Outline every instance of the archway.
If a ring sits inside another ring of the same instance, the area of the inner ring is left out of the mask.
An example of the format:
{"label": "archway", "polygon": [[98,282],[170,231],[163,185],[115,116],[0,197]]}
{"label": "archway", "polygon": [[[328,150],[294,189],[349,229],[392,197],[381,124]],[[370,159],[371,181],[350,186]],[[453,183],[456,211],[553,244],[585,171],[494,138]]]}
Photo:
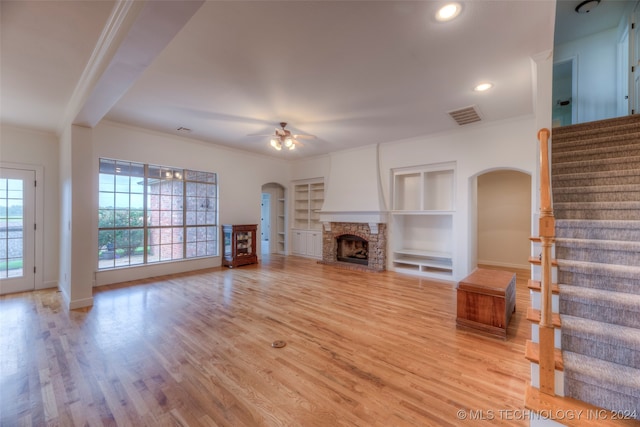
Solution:
{"label": "archway", "polygon": [[521,171],[509,169],[498,169],[478,174],[475,178],[476,185],[475,236],[475,264],[518,269],[529,269],[528,259],[530,254],[530,244],[532,209],[532,200],[531,175]]}
{"label": "archway", "polygon": [[273,253],[286,254],[286,192],[283,185],[276,183],[267,183],[262,186],[261,205],[261,252],[263,256]]}

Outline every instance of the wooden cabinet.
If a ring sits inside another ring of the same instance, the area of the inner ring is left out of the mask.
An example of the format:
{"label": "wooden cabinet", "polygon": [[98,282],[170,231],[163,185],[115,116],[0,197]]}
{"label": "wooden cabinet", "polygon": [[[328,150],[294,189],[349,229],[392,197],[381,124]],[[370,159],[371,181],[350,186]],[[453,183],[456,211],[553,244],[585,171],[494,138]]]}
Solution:
{"label": "wooden cabinet", "polygon": [[453,219],[455,211],[455,163],[445,163],[443,164],[426,165],[392,170],[393,183],[392,230],[391,255],[393,270],[449,280],[453,277]]}
{"label": "wooden cabinet", "polygon": [[322,208],[324,201],[324,183],[322,179],[312,179],[298,182],[294,184],[293,209],[293,223],[291,239],[291,250],[292,254],[317,258],[322,258],[322,225],[319,219],[319,212]]}
{"label": "wooden cabinet", "polygon": [[515,310],[515,297],[516,275],[512,272],[484,269],[477,269],[457,284],[457,315],[456,324],[460,327],[470,328],[503,338],[507,337],[507,328],[511,317]]}
{"label": "wooden cabinet", "polygon": [[252,224],[250,225],[222,225],[223,239],[223,255],[222,264],[231,268],[243,265],[257,263],[256,243],[257,235],[257,225]]}

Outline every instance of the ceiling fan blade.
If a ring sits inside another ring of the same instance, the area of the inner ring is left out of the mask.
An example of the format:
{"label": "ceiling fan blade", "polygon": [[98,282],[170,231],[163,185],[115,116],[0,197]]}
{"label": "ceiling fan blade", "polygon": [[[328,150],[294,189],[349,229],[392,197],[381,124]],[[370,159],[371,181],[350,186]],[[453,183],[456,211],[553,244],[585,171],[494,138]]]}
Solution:
{"label": "ceiling fan blade", "polygon": [[296,134],[292,136],[296,139],[300,138],[301,139],[314,139],[318,138],[314,135],[298,134]]}
{"label": "ceiling fan blade", "polygon": [[258,133],[254,134],[247,134],[247,136],[252,137],[259,137],[272,136],[274,135],[270,133],[268,134],[261,133]]}

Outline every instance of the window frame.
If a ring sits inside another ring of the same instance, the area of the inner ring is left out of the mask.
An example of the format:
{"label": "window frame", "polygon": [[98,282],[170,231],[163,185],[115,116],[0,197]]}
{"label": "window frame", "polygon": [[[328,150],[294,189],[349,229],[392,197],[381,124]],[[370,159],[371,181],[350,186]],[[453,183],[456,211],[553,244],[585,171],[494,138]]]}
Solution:
{"label": "window frame", "polygon": [[217,173],[201,171],[100,157],[98,168],[98,271],[102,271],[219,256],[219,193]]}

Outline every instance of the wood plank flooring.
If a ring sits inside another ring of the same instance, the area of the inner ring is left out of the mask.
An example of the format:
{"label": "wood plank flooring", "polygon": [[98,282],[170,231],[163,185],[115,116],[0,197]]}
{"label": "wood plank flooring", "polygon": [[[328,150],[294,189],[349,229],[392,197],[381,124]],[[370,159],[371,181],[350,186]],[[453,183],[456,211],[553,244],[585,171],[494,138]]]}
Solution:
{"label": "wood plank flooring", "polygon": [[[507,341],[456,329],[456,285],[392,273],[361,273],[318,264],[313,260],[272,255],[258,264],[232,269],[222,268],[95,288],[93,308],[68,312],[63,308],[61,295],[53,289],[0,297],[0,426],[393,426],[528,425],[523,403],[530,368],[524,357],[524,342],[530,335],[530,327],[525,318],[528,296],[526,271],[517,278],[517,311],[510,322]],[[288,344],[279,350],[270,346],[274,340],[284,340]],[[465,411],[465,423],[458,411]]]}

